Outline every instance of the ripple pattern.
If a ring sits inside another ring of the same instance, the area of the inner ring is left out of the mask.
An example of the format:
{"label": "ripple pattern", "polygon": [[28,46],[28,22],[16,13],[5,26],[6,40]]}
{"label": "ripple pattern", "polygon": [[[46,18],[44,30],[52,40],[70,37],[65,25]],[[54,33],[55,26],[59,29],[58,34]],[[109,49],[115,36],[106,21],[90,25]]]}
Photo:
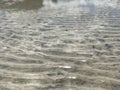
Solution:
{"label": "ripple pattern", "polygon": [[24,11],[0,10],[0,90],[119,90],[120,88],[120,8],[104,7],[95,6],[94,9],[86,6],[81,6],[77,7],[66,7],[58,8],[60,7],[54,8],[43,8],[39,10],[33,11]]}

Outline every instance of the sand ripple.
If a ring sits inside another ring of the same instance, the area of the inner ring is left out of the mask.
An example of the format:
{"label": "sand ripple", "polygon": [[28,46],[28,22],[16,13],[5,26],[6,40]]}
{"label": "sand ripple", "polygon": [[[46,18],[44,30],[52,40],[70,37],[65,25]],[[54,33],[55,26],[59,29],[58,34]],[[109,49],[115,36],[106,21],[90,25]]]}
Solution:
{"label": "sand ripple", "polygon": [[97,5],[91,9],[91,7],[87,6],[75,6],[73,5],[70,7],[71,4],[65,4],[68,5],[61,8],[59,6],[55,8],[49,8],[44,7],[40,10],[20,11],[5,10],[1,9],[0,12],[0,90],[119,90],[120,88],[120,8],[116,7],[105,6],[101,7],[102,6]]}

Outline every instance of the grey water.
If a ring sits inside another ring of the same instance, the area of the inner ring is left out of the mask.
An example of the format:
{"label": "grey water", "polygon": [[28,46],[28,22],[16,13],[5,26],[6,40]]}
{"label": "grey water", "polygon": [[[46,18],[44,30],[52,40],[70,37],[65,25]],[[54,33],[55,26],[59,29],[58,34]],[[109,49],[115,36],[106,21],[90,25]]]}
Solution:
{"label": "grey water", "polygon": [[119,90],[120,88],[120,0],[0,0],[0,90]]}

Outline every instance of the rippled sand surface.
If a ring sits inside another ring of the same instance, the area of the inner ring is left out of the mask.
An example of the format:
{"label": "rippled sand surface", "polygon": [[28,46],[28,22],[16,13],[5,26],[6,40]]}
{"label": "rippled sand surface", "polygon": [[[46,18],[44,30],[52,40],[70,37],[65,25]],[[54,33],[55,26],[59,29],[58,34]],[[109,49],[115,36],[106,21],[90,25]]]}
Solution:
{"label": "rippled sand surface", "polygon": [[120,90],[120,13],[119,0],[103,0],[105,1],[97,0],[87,0],[89,1],[81,0],[45,0],[38,2],[41,0],[35,0],[31,1],[27,0],[23,1],[12,0],[12,2],[9,0],[1,0],[0,3],[1,4],[0,9],[0,90]]}

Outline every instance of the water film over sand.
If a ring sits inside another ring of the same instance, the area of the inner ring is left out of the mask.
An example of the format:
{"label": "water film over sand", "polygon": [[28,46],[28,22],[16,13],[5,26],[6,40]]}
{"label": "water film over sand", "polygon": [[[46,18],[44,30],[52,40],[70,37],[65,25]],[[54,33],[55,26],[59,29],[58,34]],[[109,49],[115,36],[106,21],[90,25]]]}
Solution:
{"label": "water film over sand", "polygon": [[0,0],[0,90],[120,90],[120,0],[58,0]]}

